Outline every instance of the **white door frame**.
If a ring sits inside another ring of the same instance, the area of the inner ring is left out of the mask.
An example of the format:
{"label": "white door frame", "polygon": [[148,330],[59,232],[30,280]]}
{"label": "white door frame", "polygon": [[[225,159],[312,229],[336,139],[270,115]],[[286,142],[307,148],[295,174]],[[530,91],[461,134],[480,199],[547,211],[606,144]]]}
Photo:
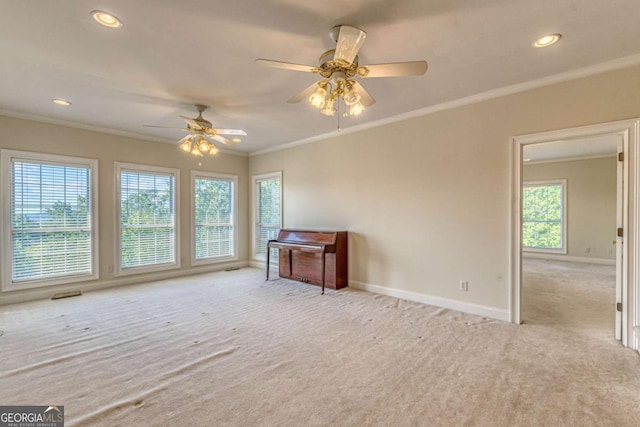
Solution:
{"label": "white door frame", "polygon": [[[628,199],[627,201],[628,187],[627,178],[625,173],[626,169],[626,162],[616,158],[616,238],[615,242],[616,246],[616,278],[615,299],[616,303],[624,301],[623,288],[628,286],[628,267],[625,237],[618,235],[617,230],[621,228],[624,230],[628,225]],[[622,341],[622,331],[625,324],[623,321],[623,313],[616,308],[615,317],[615,340]],[[617,135],[616,147],[617,153],[626,153],[628,146],[628,142],[621,135]]]}
{"label": "white door frame", "polygon": [[512,199],[511,208],[510,295],[509,308],[510,322],[521,324],[522,251],[521,246],[521,222],[523,147],[530,144],[582,138],[589,136],[606,135],[616,135],[622,139],[624,147],[624,194],[625,206],[623,210],[624,245],[622,251],[623,274],[621,298],[622,308],[620,336],[623,345],[639,350],[640,334],[640,298],[639,279],[640,257],[640,183],[639,179],[640,155],[640,119],[633,119],[588,126],[517,136],[512,137],[511,146],[512,155],[511,164],[512,178],[511,195]]}

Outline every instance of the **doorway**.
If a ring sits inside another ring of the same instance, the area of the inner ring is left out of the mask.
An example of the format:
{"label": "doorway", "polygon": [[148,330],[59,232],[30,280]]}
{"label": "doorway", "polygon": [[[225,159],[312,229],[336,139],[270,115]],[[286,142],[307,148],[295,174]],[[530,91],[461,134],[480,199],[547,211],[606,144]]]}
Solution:
{"label": "doorway", "polygon": [[576,332],[611,339],[614,335],[616,292],[616,251],[617,205],[618,187],[622,187],[617,170],[620,166],[616,154],[622,151],[615,134],[593,137],[531,144],[523,146],[522,213],[522,323],[551,325],[572,329]]}
{"label": "doorway", "polygon": [[523,271],[523,236],[522,232],[523,220],[523,171],[525,149],[535,149],[552,142],[585,140],[590,138],[615,140],[621,155],[617,174],[618,184],[618,211],[616,220],[618,227],[615,250],[616,278],[616,311],[610,315],[615,316],[615,337],[621,341],[623,345],[638,349],[638,335],[636,315],[638,311],[638,289],[637,270],[638,260],[637,216],[638,184],[638,175],[635,158],[638,154],[638,138],[639,120],[624,121],[513,137],[512,142],[513,151],[512,162],[512,192],[513,196],[511,237],[512,236],[510,317],[512,322],[521,323]]}

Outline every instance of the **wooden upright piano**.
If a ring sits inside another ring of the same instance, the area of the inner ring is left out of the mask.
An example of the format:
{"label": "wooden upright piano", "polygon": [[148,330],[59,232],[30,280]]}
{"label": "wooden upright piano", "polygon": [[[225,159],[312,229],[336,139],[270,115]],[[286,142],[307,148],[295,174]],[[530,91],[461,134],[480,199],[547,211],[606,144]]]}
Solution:
{"label": "wooden upright piano", "polygon": [[279,249],[279,276],[285,278],[322,286],[322,291],[324,295],[325,286],[334,289],[340,289],[348,286],[348,240],[346,231],[320,231],[281,229],[277,239],[269,240],[267,244],[267,281],[269,277],[270,249]]}

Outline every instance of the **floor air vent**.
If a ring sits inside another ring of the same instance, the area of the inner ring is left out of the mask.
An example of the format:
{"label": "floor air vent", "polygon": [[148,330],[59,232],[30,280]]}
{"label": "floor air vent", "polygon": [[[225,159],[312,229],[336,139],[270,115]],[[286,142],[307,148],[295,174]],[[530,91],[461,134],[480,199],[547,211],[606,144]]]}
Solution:
{"label": "floor air vent", "polygon": [[55,294],[52,296],[52,300],[60,299],[65,298],[79,296],[81,295],[81,291],[69,291],[65,292],[62,292]]}

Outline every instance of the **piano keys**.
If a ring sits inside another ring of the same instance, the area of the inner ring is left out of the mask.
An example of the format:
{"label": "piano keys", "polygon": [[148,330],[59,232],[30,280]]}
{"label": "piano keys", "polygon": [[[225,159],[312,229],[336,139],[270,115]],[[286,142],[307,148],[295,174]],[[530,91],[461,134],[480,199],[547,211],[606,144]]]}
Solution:
{"label": "piano keys", "polygon": [[269,240],[267,244],[267,281],[269,277],[270,249],[279,249],[279,277],[321,286],[324,295],[325,286],[334,289],[340,289],[348,286],[348,249],[347,244],[348,240],[346,231],[320,231],[281,229],[279,233],[277,239]]}

